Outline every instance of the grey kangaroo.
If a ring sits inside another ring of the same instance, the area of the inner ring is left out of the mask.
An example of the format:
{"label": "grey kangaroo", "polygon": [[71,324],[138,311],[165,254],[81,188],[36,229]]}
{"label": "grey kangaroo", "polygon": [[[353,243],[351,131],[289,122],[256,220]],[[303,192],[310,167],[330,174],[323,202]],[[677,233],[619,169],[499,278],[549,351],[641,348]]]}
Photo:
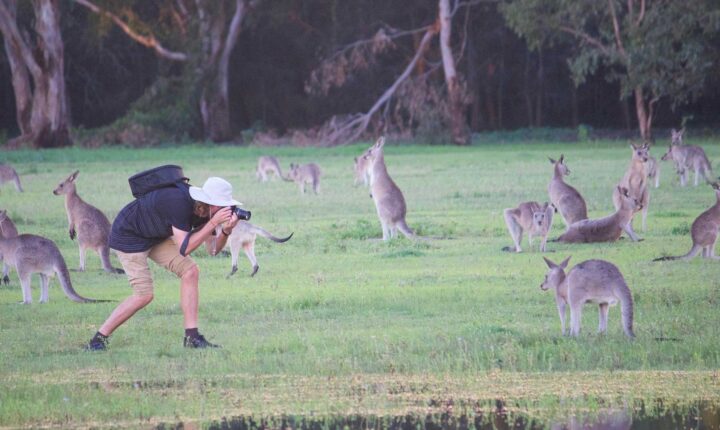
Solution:
{"label": "grey kangaroo", "polygon": [[627,232],[627,226],[633,214],[642,208],[642,205],[636,197],[631,195],[625,187],[617,187],[621,197],[621,205],[614,214],[603,218],[590,220],[582,220],[571,225],[557,240],[558,242],[573,243],[611,242],[618,240],[624,230]]}
{"label": "grey kangaroo", "polygon": [[687,183],[688,170],[694,170],[695,174],[694,183],[696,187],[699,183],[699,176],[702,175],[707,182],[712,182],[713,174],[711,164],[704,150],[700,146],[692,145],[683,145],[683,139],[684,129],[679,131],[673,129],[671,132],[671,143],[667,151],[661,158],[662,161],[672,160],[675,164],[680,180],[681,186],[685,186]]}
{"label": "grey kangaroo", "polygon": [[[7,210],[0,210],[0,239],[5,238],[13,238],[18,236],[18,232],[14,224],[7,214]],[[8,275],[9,273],[9,265],[3,262],[3,276],[2,281],[5,285],[9,285],[10,280]]]}
{"label": "grey kangaroo", "polygon": [[570,334],[577,337],[580,331],[582,308],[585,303],[597,303],[599,307],[599,322],[598,333],[605,333],[607,328],[607,319],[609,307],[621,302],[622,323],[625,334],[631,339],[635,337],[633,330],[633,300],[632,295],[622,275],[616,266],[604,260],[588,260],[574,266],[567,274],[565,273],[570,257],[568,257],[558,265],[545,257],[543,257],[549,269],[543,282],[539,287],[543,290],[554,289],[556,294],[556,302],[561,324],[562,335],[566,335],[566,307],[570,306]]}
{"label": "grey kangaroo", "polygon": [[90,302],[100,302],[105,300],[89,299],[81,296],[73,289],[66,263],[55,243],[48,239],[39,236],[28,234],[22,234],[12,238],[0,238],[0,260],[15,268],[20,281],[23,295],[23,304],[32,304],[31,287],[31,274],[40,273],[41,290],[40,303],[46,303],[49,298],[49,280],[52,276],[57,275],[63,291],[70,300],[81,303]]}
{"label": "grey kangaroo", "polygon": [[699,215],[694,221],[691,227],[692,246],[687,254],[680,256],[667,256],[654,259],[653,261],[675,260],[677,259],[688,260],[698,255],[702,250],[702,256],[711,259],[716,259],[720,258],[715,256],[715,247],[718,237],[718,231],[720,228],[720,183],[715,182],[711,184],[715,192],[716,198],[716,203],[711,207]]}
{"label": "grey kangaroo", "polygon": [[[506,224],[514,243],[514,251],[518,253],[522,251],[520,244],[522,240],[522,234],[524,230],[527,231],[529,244],[531,247],[533,236],[541,236],[540,251],[545,253],[546,247],[547,237],[552,225],[554,208],[546,202],[542,206],[537,202],[523,202],[515,208],[508,208],[504,210],[504,217]],[[502,249],[506,251],[512,251],[511,247],[506,247]]]}
{"label": "grey kangaroo", "polygon": [[276,175],[280,178],[284,178],[283,177],[280,165],[278,161],[275,157],[269,156],[260,156],[258,160],[256,171],[256,176],[259,181],[266,182],[268,179],[268,173]]}
{"label": "grey kangaroo", "polygon": [[103,268],[108,273],[125,273],[122,269],[112,267],[110,260],[110,254],[108,243],[111,225],[106,216],[98,209],[82,200],[77,193],[75,181],[80,171],[76,171],[57,186],[52,194],[65,196],[65,205],[69,227],[69,235],[72,241],[77,235],[79,247],[79,271],[85,271],[85,255],[86,249],[94,249],[100,256]]}
{"label": "grey kangaroo", "polygon": [[290,171],[284,179],[291,182],[293,181],[298,184],[301,192],[303,195],[305,192],[305,184],[310,183],[315,194],[319,194],[320,179],[322,172],[319,166],[314,163],[299,165],[291,163],[290,166]]}
{"label": "grey kangaroo", "polygon": [[571,173],[564,161],[564,155],[561,155],[557,161],[549,157],[549,159],[554,168],[553,177],[548,186],[548,192],[551,203],[560,214],[567,227],[574,223],[588,218],[586,204],[582,196],[576,189],[564,182],[563,177]]}
{"label": "grey kangaroo", "polygon": [[364,186],[368,186],[370,183],[370,175],[368,161],[366,157],[361,156],[354,158],[354,185],[357,186],[362,182]]}
{"label": "grey kangaroo", "polygon": [[[626,188],[630,194],[638,198],[642,207],[642,230],[646,231],[646,221],[649,202],[649,193],[647,181],[646,164],[648,160],[649,143],[641,145],[631,144],[632,152],[630,165],[623,178],[613,192],[613,202],[616,209],[620,208],[623,198],[620,192],[620,187]],[[634,231],[632,225],[632,218],[631,218],[625,231],[634,242],[640,240]]]}
{"label": "grey kangaroo", "polygon": [[382,228],[384,242],[396,236],[398,230],[408,238],[418,238],[408,226],[405,220],[406,216],[406,204],[402,192],[389,175],[384,159],[383,147],[385,142],[384,137],[380,137],[362,156],[367,160],[370,178],[371,193]]}
{"label": "grey kangaroo", "polygon": [[21,185],[19,177],[15,169],[11,166],[7,164],[0,164],[0,186],[7,182],[13,182],[17,191],[22,192],[24,191]]}
{"label": "grey kangaroo", "polygon": [[[292,238],[293,233],[284,238],[278,238],[273,235],[264,229],[245,221],[239,221],[232,231],[226,243],[230,245],[232,264],[231,272],[226,276],[229,277],[236,273],[238,269],[237,264],[241,246],[252,265],[253,270],[250,276],[254,276],[259,271],[259,266],[254,252],[254,248],[257,235],[267,238],[277,243],[283,243]],[[221,250],[217,249],[215,238],[222,233],[222,226],[221,225],[216,228],[216,235],[206,240],[206,250],[213,256],[218,254]]]}
{"label": "grey kangaroo", "polygon": [[650,182],[654,182],[654,187],[659,189],[660,171],[660,166],[656,159],[652,156],[648,155],[648,160],[646,164],[645,163],[647,177]]}

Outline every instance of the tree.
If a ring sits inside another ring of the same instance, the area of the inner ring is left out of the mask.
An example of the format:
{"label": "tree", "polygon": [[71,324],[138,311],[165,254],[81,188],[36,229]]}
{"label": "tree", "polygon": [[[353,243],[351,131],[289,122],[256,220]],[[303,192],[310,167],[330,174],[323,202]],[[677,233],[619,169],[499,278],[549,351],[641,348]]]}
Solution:
{"label": "tree", "polygon": [[32,0],[32,7],[34,18],[34,39],[29,36],[28,26],[23,26],[18,18],[18,6],[16,0],[2,0],[0,4],[0,31],[3,35],[5,49],[11,69],[13,89],[15,94],[17,122],[21,135],[9,142],[9,146],[16,147],[28,144],[34,147],[59,147],[71,144],[69,132],[70,119],[65,86],[63,43],[60,31],[58,0]]}
{"label": "tree", "polygon": [[702,90],[713,62],[708,55],[710,35],[720,31],[720,5],[715,0],[654,0],[510,0],[503,4],[502,10],[509,24],[520,36],[524,37],[532,49],[562,41],[570,40],[577,49],[568,61],[576,83],[580,85],[589,76],[602,69],[609,81],[619,81],[623,98],[633,96],[640,135],[645,139],[650,139],[656,104],[661,100],[666,99],[673,108],[698,96]]}

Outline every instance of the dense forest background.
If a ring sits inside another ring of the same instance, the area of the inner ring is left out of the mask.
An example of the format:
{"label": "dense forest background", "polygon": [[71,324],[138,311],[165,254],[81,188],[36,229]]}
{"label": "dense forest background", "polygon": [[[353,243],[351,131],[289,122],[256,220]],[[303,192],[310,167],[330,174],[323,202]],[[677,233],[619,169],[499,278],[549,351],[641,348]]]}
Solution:
{"label": "dense forest background", "polygon": [[[282,0],[246,2],[238,0],[210,4],[209,9],[227,26],[235,7],[245,7],[236,41],[229,55],[227,90],[230,136],[213,141],[243,141],[264,135],[276,139],[302,129],[307,138],[332,118],[368,110],[414,58],[426,28],[438,20],[438,0]],[[538,127],[548,127],[612,129],[639,136],[633,94],[623,94],[622,84],[612,63],[597,61],[588,68],[581,83],[572,73],[570,60],[582,47],[570,38],[540,37],[544,43],[535,42],[515,26],[509,24],[500,2],[487,1],[453,2],[451,46],[463,94],[464,118],[470,132]],[[73,140],[80,144],[131,143],[126,140],[197,139],[207,138],[194,105],[199,100],[186,70],[202,66],[202,59],[195,63],[169,60],[131,37],[106,14],[91,10],[82,1],[49,1],[57,7],[64,52],[64,71]],[[449,109],[442,101],[444,89],[442,48],[438,38],[431,41],[408,77],[368,125],[368,133],[380,130],[401,136],[442,135],[447,128],[441,111]],[[680,101],[659,97],[653,116],[654,129],[676,127],[711,128],[720,126],[720,38],[717,31],[708,31],[700,36],[706,42],[699,56],[686,60],[706,63],[699,81],[700,87]],[[184,1],[106,1],[92,3],[117,17],[144,37],[151,34],[170,50],[192,54],[197,35],[203,36],[202,22],[193,24],[191,10],[180,26],[170,17]],[[0,135],[3,141],[20,134],[9,57],[0,54]],[[30,0],[16,2],[18,26],[29,28],[27,38],[33,39],[34,11]],[[718,3],[703,2],[707,16],[717,14]],[[680,17],[669,17],[663,31],[672,32]],[[375,38],[362,52],[352,43]],[[563,1],[549,1],[539,7],[562,6]],[[121,134],[132,127],[141,127],[139,134]],[[378,44],[378,33],[386,37]],[[160,133],[149,138],[143,134]]]}

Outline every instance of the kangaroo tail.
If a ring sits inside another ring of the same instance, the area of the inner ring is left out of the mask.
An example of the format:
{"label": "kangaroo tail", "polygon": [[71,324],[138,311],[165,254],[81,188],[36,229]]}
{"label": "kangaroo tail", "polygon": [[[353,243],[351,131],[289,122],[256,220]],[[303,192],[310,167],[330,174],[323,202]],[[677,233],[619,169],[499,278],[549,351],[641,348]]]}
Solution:
{"label": "kangaroo tail", "polygon": [[628,287],[625,284],[620,298],[621,304],[621,316],[623,328],[626,335],[632,339],[636,337],[633,331],[634,309],[634,305],[632,296]]}
{"label": "kangaroo tail", "polygon": [[20,182],[19,176],[18,176],[16,172],[13,179],[15,187],[18,192],[22,192],[24,191]]}
{"label": "kangaroo tail", "polygon": [[266,230],[262,228],[255,226],[253,226],[253,232],[271,240],[278,243],[283,243],[291,239],[294,233],[295,232],[292,233],[288,236],[284,238],[280,238],[276,237]]}
{"label": "kangaroo tail", "polygon": [[123,269],[116,268],[112,267],[110,259],[110,253],[108,245],[102,247],[100,254],[102,264],[103,268],[106,272],[111,273],[123,274],[125,273]]}
{"label": "kangaroo tail", "polygon": [[64,260],[60,260],[54,267],[56,273],[63,291],[70,300],[80,303],[99,302],[107,302],[110,300],[100,300],[85,298],[77,293],[72,286],[70,275]]}
{"label": "kangaroo tail", "polygon": [[404,219],[400,219],[396,224],[397,227],[399,231],[409,239],[414,239],[419,237],[413,232],[409,227]]}
{"label": "kangaroo tail", "polygon": [[676,260],[680,259],[687,260],[692,258],[696,256],[702,249],[699,245],[694,244],[690,250],[687,254],[680,256],[666,256],[653,259],[653,261],[661,261]]}

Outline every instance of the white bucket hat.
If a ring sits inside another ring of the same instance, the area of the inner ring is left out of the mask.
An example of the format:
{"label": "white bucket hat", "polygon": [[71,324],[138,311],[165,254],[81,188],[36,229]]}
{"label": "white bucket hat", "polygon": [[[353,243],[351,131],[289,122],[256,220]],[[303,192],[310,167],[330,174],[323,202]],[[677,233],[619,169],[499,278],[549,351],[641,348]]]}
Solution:
{"label": "white bucket hat", "polygon": [[230,183],[223,179],[218,177],[209,177],[200,189],[200,187],[191,186],[189,189],[190,196],[195,200],[212,205],[221,207],[243,205],[232,198],[233,187]]}

